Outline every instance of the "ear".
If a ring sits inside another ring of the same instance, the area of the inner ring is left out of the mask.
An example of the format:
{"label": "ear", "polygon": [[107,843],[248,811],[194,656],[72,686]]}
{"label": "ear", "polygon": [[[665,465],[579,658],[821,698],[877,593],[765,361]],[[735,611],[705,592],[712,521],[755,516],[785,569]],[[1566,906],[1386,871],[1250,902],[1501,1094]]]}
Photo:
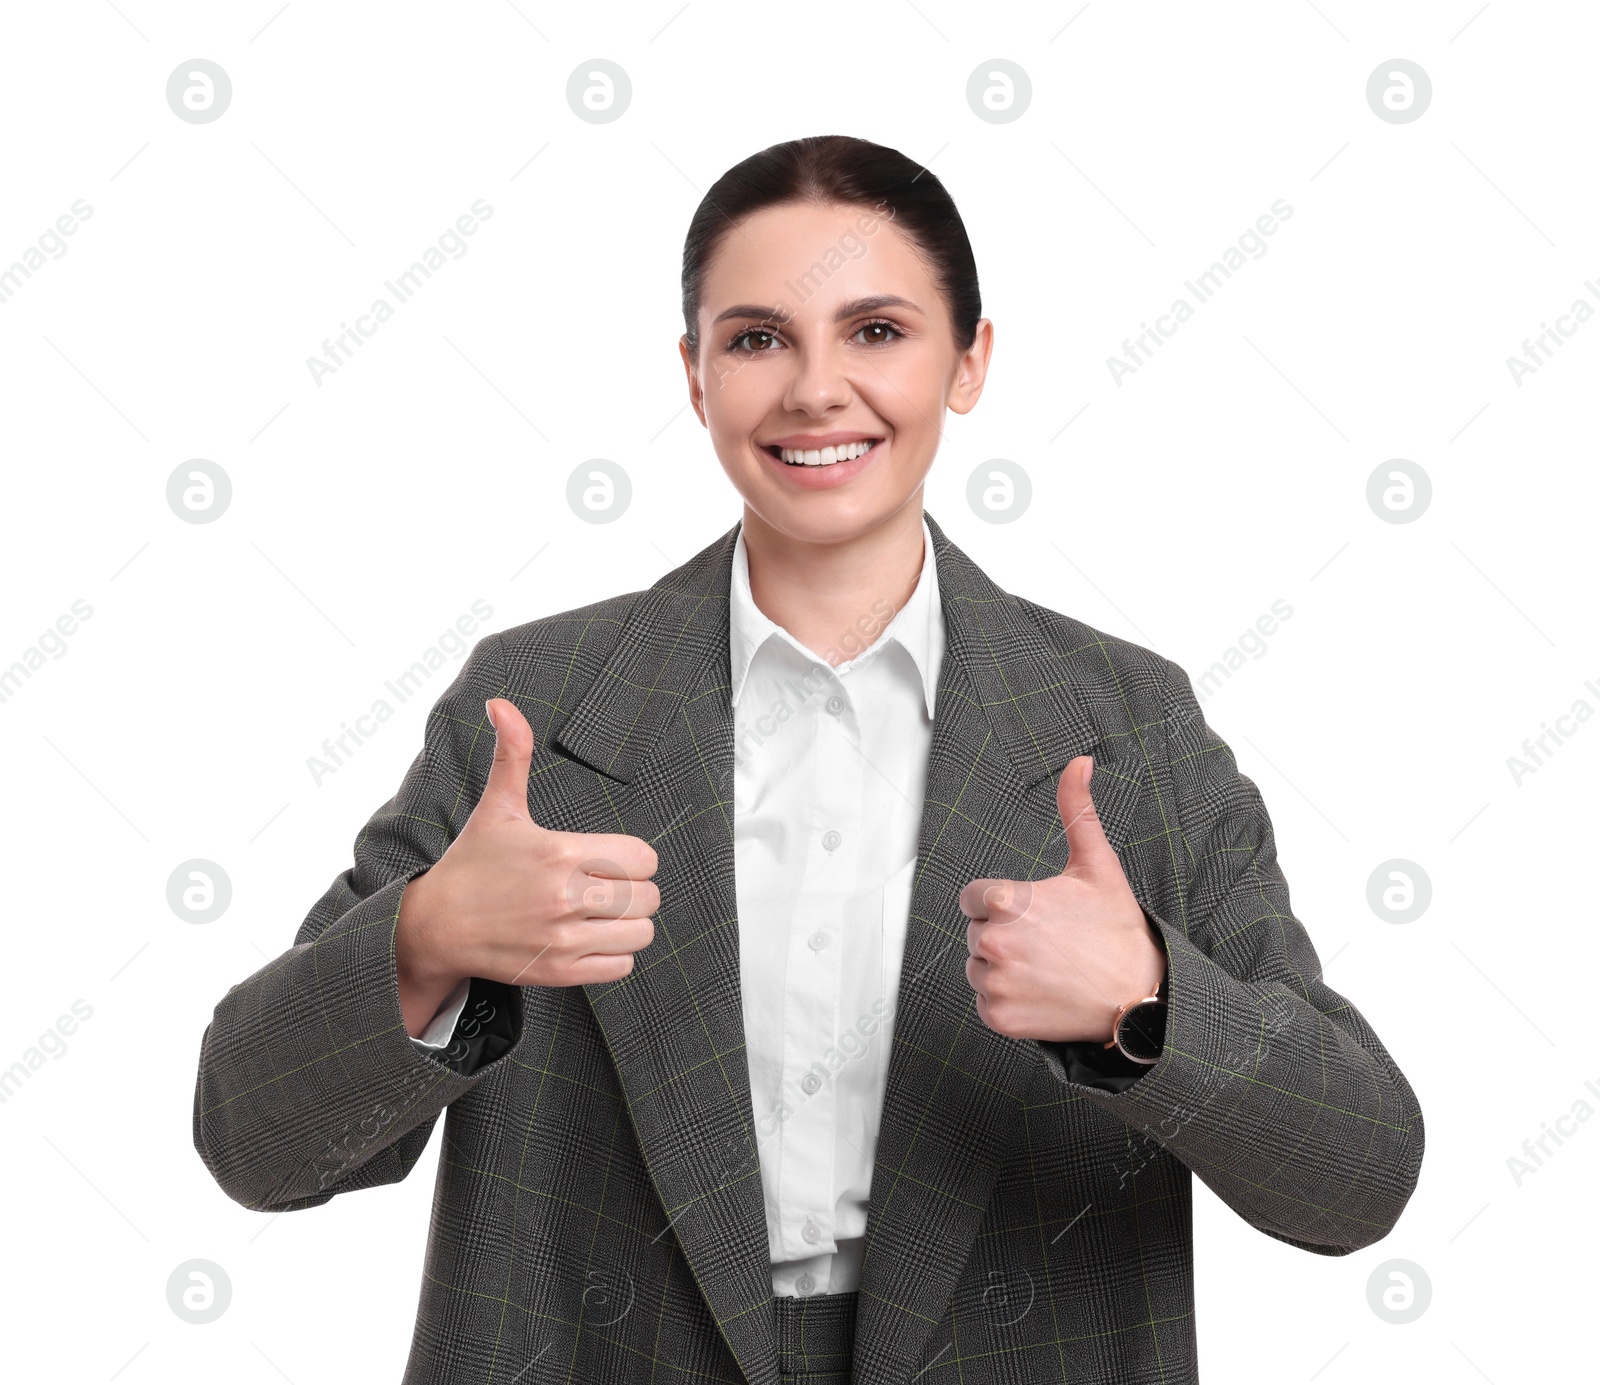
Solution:
{"label": "ear", "polygon": [[993,344],[993,325],[991,319],[979,318],[973,343],[960,358],[953,381],[947,393],[947,407],[959,414],[966,414],[975,406],[983,390]]}
{"label": "ear", "polygon": [[680,334],[679,345],[680,353],[685,369],[691,404],[704,428],[709,426],[704,407],[704,391],[696,367],[696,353],[689,345],[687,333]]}

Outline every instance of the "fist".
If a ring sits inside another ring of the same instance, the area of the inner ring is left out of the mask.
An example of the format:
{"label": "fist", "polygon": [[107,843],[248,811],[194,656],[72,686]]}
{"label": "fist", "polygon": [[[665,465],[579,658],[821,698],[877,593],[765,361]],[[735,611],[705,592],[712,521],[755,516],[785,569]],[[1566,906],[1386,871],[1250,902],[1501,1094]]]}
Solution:
{"label": "fist", "polygon": [[[528,722],[512,701],[495,697],[485,705],[496,732],[493,760],[486,784],[463,829],[434,866],[405,886],[396,937],[408,1030],[416,1034],[461,979],[474,976],[520,986],[568,986],[617,980],[631,971],[635,953],[651,944],[661,894],[651,878],[659,865],[655,851],[644,839],[622,834],[589,834],[546,829],[532,820],[528,805],[528,782],[535,737]],[[419,1024],[406,1005],[408,983]]]}
{"label": "fist", "polygon": [[1129,1000],[1152,994],[1166,972],[1165,948],[1128,883],[1115,851],[1105,836],[1088,789],[1093,757],[1079,756],[1066,765],[1057,786],[1057,803],[1068,845],[1068,861],[1060,875],[1030,882],[977,878],[962,889],[959,906],[968,918],[966,976],[976,995],[976,1012],[989,1029],[1012,1038],[1057,1041],[1109,1040],[1116,1009]]}

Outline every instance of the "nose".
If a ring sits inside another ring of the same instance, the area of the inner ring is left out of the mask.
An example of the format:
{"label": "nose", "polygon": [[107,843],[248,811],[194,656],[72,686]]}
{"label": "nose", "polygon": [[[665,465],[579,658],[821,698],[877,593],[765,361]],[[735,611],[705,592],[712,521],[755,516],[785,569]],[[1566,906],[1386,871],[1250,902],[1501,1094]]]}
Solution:
{"label": "nose", "polygon": [[820,339],[795,346],[790,353],[794,372],[785,393],[784,405],[790,412],[820,415],[833,408],[848,405],[853,397],[853,389],[849,381],[843,346],[837,342]]}

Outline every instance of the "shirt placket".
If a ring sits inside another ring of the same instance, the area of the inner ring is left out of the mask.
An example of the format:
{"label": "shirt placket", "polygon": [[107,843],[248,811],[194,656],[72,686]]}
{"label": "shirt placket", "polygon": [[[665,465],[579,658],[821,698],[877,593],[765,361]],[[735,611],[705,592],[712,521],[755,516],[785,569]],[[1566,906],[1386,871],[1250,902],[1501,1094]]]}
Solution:
{"label": "shirt placket", "polygon": [[859,844],[860,757],[851,750],[842,686],[832,677],[828,687],[807,700],[806,713],[813,721],[808,778],[805,869],[788,939],[784,1068],[784,1088],[793,1113],[784,1124],[780,1188],[781,1206],[792,1211],[783,1224],[785,1256],[796,1260],[834,1251],[834,1173],[837,1084],[827,1059],[838,1043],[844,901],[855,875],[855,854]]}

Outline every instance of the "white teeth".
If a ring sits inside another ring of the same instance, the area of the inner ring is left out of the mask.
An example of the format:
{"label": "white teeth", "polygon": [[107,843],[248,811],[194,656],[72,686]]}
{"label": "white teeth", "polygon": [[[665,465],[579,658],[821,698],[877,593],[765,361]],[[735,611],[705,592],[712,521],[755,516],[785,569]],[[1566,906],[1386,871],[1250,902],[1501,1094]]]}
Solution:
{"label": "white teeth", "polygon": [[861,456],[874,445],[873,441],[864,440],[847,444],[816,449],[802,449],[780,448],[781,459],[787,463],[813,466],[833,464],[838,461],[849,460]]}

